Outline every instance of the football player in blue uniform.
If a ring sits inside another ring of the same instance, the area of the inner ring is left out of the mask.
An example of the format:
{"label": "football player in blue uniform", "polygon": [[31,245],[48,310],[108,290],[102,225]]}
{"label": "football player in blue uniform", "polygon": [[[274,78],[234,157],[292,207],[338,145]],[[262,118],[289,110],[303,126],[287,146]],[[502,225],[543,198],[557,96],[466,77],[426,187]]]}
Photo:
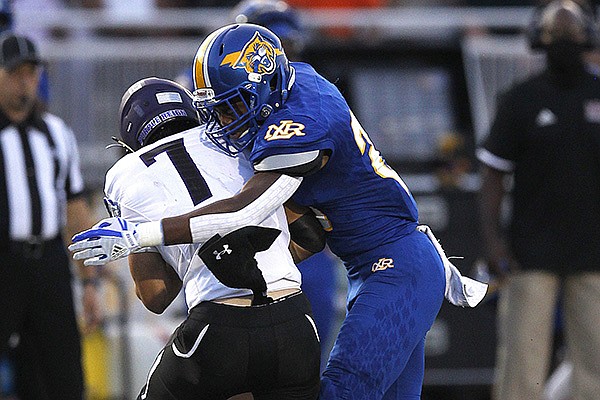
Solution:
{"label": "football player in blue uniform", "polygon": [[[313,208],[322,221],[330,249],[344,261],[348,276],[347,313],[322,378],[320,399],[420,399],[423,379],[425,336],[437,315],[445,294],[455,304],[473,306],[483,295],[454,271],[428,228],[418,229],[417,206],[409,190],[398,174],[386,163],[336,87],[321,76],[308,64],[288,61],[278,37],[266,28],[251,24],[233,24],[218,29],[203,41],[194,58],[194,73],[196,105],[210,137],[221,150],[233,156],[242,155],[253,162],[255,173],[236,196],[199,208],[188,214],[121,228],[111,219],[112,229],[104,229],[100,224],[75,236],[71,248],[76,259],[86,259],[87,265],[103,264],[146,246],[206,241],[216,233],[225,234],[241,226],[258,224],[273,208],[292,198],[296,203]],[[474,303],[468,297],[478,297]]]}
{"label": "football player in blue uniform", "polygon": [[[339,325],[338,293],[339,289],[338,276],[339,260],[327,249],[298,264],[302,274],[302,289],[309,299],[312,306],[314,318],[321,338],[322,368],[324,367]],[[287,3],[281,0],[241,0],[231,13],[232,20],[238,23],[252,23],[266,27],[279,37],[290,61],[300,61],[307,34],[301,22],[299,14]],[[190,90],[194,90],[193,75],[193,67],[189,66],[175,80]]]}

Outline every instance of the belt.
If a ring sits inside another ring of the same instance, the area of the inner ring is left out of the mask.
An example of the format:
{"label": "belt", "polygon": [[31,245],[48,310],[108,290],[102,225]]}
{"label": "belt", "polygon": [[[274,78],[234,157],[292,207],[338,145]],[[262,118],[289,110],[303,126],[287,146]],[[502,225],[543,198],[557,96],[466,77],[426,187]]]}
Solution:
{"label": "belt", "polygon": [[[215,303],[229,305],[247,307],[252,305],[253,295],[247,295],[245,296],[215,299],[211,301]],[[284,289],[273,291],[268,292],[267,295],[269,297],[274,301],[282,300],[287,297],[295,294],[300,293],[300,289],[296,288],[290,288],[288,289]]]}

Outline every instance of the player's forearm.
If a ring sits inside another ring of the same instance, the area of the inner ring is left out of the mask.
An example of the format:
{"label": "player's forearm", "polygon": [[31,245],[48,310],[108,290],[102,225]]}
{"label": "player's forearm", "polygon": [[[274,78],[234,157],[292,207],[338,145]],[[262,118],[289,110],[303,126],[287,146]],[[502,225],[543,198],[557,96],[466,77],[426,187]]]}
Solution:
{"label": "player's forearm", "polygon": [[[238,195],[212,203],[183,215],[162,219],[162,227],[164,238],[164,243],[169,245],[173,244],[192,243],[193,241],[192,233],[190,224],[193,218],[201,216],[207,216],[213,214],[223,214],[220,216],[215,216],[215,218],[224,219],[231,218],[230,213],[236,213],[241,211],[255,200],[262,194],[254,190],[242,190]],[[272,184],[279,175],[271,177],[272,181],[262,180],[262,185]],[[270,187],[266,186],[265,190]]]}
{"label": "player's forearm", "polygon": [[162,227],[163,243],[169,245],[174,244],[196,242],[203,242],[217,233],[224,234],[241,227],[251,225],[257,225],[292,196],[297,189],[301,182],[302,178],[288,176],[275,173],[259,173],[252,177],[240,192],[234,197],[216,202],[181,216],[162,219]]}
{"label": "player's forearm", "polygon": [[135,253],[130,255],[128,259],[130,268],[130,272],[135,284],[135,291],[137,296],[148,310],[158,314],[162,313],[172,302],[178,294],[182,286],[182,282],[179,278],[174,269],[166,263],[158,253]]}
{"label": "player's forearm", "polygon": [[504,173],[485,166],[482,175],[482,184],[479,201],[480,205],[480,220],[484,239],[488,248],[494,242],[500,240],[501,236],[501,228],[500,224],[501,206],[504,195]]}

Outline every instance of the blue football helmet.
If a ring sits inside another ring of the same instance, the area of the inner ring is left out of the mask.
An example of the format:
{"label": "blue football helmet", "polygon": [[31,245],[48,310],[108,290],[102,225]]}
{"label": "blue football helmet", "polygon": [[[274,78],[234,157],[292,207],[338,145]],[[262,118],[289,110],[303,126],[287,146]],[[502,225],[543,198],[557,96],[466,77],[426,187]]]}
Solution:
{"label": "blue football helmet", "polygon": [[165,137],[199,125],[198,115],[192,103],[192,96],[190,91],[174,81],[155,77],[149,77],[136,82],[127,89],[122,98],[119,110],[120,120],[120,133],[122,140],[118,142],[128,150],[133,152],[146,145]]}
{"label": "blue football helmet", "polygon": [[220,149],[231,155],[236,155],[252,142],[260,126],[272,112],[284,105],[294,81],[295,74],[285,54],[279,39],[273,32],[261,26],[252,24],[231,24],[212,32],[201,44],[194,59],[194,104],[202,121],[207,124],[206,133]]}
{"label": "blue football helmet", "polygon": [[233,18],[236,23],[252,23],[266,27],[278,36],[282,42],[290,59],[290,51],[294,54],[298,54],[303,50],[305,33],[299,14],[289,4],[282,0],[243,0],[234,8],[232,14]]}

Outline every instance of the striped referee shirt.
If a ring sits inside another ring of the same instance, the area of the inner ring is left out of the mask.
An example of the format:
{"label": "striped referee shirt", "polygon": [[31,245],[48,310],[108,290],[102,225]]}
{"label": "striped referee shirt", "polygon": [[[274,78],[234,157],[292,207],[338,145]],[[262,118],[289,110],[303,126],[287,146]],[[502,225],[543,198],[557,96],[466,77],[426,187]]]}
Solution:
{"label": "striped referee shirt", "polygon": [[73,132],[60,118],[48,113],[33,113],[21,124],[13,124],[0,110],[0,238],[4,243],[8,240],[20,241],[38,238],[43,240],[54,238],[59,235],[66,222],[66,201],[82,194],[84,185],[80,169],[78,150]]}

